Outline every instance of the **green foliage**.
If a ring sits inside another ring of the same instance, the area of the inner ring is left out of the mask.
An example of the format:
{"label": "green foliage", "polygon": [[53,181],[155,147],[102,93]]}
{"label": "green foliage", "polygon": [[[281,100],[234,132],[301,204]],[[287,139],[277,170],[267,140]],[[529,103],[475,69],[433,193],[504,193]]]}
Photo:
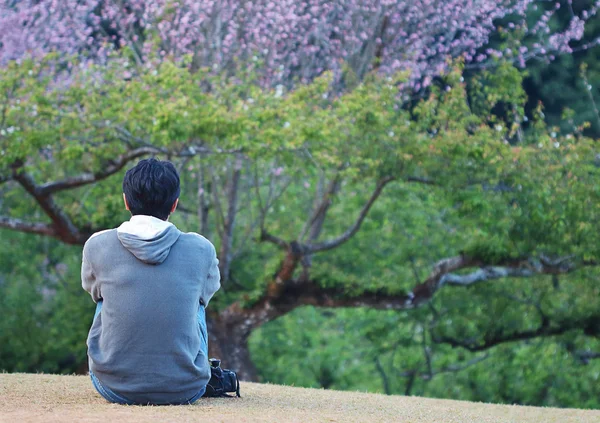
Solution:
{"label": "green foliage", "polygon": [[[2,230],[2,242],[0,246],[0,313],[3,317],[0,322],[0,369],[21,372],[75,372],[86,363],[86,347],[85,342],[93,314],[93,304],[86,293],[80,288],[79,269],[81,261],[81,253],[77,248],[64,246],[55,241]],[[13,248],[17,244],[21,248]]]}
{"label": "green foliage", "polygon": [[[182,177],[182,205],[191,210],[205,187],[210,206],[208,237],[218,244],[217,226],[223,218],[213,202],[224,192],[235,161],[243,157],[239,212],[236,219],[231,280],[210,305],[219,311],[236,301],[248,306],[260,299],[281,261],[280,251],[270,244],[258,242],[260,208],[266,208],[264,228],[284,240],[295,240],[302,231],[319,194],[334,177],[342,181],[331,202],[319,240],[332,239],[348,229],[383,177],[393,177],[353,238],[338,248],[312,257],[311,278],[324,287],[343,289],[349,296],[369,292],[404,295],[427,277],[435,261],[463,253],[489,264],[541,255],[600,261],[598,168],[595,142],[576,131],[561,134],[536,118],[527,132],[521,131],[526,101],[520,72],[506,63],[465,82],[460,64],[416,104],[406,103],[397,94],[405,75],[388,78],[372,75],[359,82],[347,77],[350,90],[335,96],[329,74],[291,92],[258,89],[250,72],[234,84],[201,70],[191,74],[186,67],[165,61],[156,68],[129,68],[114,60],[107,68],[89,67],[66,86],[53,82],[51,63],[26,61],[0,69],[0,104],[6,105],[0,145],[0,176],[18,161],[39,184],[85,173],[99,173],[127,151],[144,146],[176,162]],[[598,351],[598,337],[575,330],[554,338],[507,344],[484,353],[473,353],[434,342],[439,335],[480,343],[494,336],[538,328],[545,315],[567,322],[593,315],[598,306],[597,270],[580,271],[554,279],[547,277],[499,280],[466,288],[444,287],[429,305],[408,312],[300,309],[259,329],[250,339],[251,352],[264,381],[330,388],[384,390],[389,392],[541,405],[598,407],[598,363],[582,364],[571,351]],[[85,362],[85,336],[93,311],[93,304],[79,286],[80,250],[51,240],[3,231],[0,258],[0,328],[0,368],[11,371],[74,371]],[[97,183],[54,194],[55,201],[81,229],[114,227],[127,218],[120,193],[123,170]],[[34,200],[12,181],[0,186],[2,213],[29,221],[46,221]],[[172,220],[184,230],[199,231],[196,213],[175,213]],[[284,192],[278,200],[266,206],[269,194]]]}

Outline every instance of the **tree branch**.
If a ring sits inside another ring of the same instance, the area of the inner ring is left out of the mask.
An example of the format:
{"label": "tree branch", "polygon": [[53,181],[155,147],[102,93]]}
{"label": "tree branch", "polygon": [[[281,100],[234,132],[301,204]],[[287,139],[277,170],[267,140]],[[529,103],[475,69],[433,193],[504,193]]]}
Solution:
{"label": "tree branch", "polygon": [[276,245],[277,245],[283,249],[287,249],[289,247],[289,243],[280,238],[277,237],[267,232],[267,231],[263,229],[262,228],[260,237],[260,241],[265,241],[270,242]]}
{"label": "tree branch", "polygon": [[[332,308],[345,307],[368,307],[383,310],[400,310],[414,307],[411,303],[411,297],[407,295],[394,295],[383,292],[369,292],[350,297],[344,289],[334,288],[323,288],[313,281],[296,281],[289,278],[299,259],[289,250],[285,259],[273,280],[267,288],[265,295],[249,309],[243,309],[239,303],[235,303],[230,306],[221,314],[225,320],[231,320],[231,324],[239,325],[242,332],[247,332],[289,312],[300,306],[307,305]],[[284,272],[288,279],[281,277]]]}
{"label": "tree branch", "polygon": [[187,214],[194,214],[194,215],[198,212],[195,210],[193,210],[189,208],[181,201],[179,201],[177,207],[177,212],[179,212]]}
{"label": "tree branch", "polygon": [[[483,265],[479,260],[463,255],[440,260],[434,267],[432,272],[427,280],[417,285],[408,293],[391,294],[385,291],[363,292],[357,295],[348,294],[348,288],[323,288],[316,281],[304,280],[292,280],[293,271],[303,255],[307,254],[305,247],[294,242],[290,244],[263,231],[262,237],[288,250],[285,258],[273,281],[268,286],[265,295],[249,309],[242,309],[238,303],[231,306],[231,310],[226,310],[224,315],[241,316],[248,331],[303,305],[332,308],[365,307],[383,310],[403,310],[412,309],[428,303],[444,284],[466,287],[476,282],[514,276],[523,277],[544,274],[569,273],[582,266],[596,266],[595,262],[580,262],[579,267],[575,265],[571,258],[561,258],[553,261],[543,260],[507,260],[504,267],[496,267],[482,268],[466,275],[457,275],[450,273],[457,270]],[[521,335],[527,337],[529,333]],[[542,321],[546,320],[542,315]]]}
{"label": "tree branch", "polygon": [[485,281],[509,277],[528,277],[545,274],[564,274],[569,273],[581,267],[599,265],[594,261],[581,261],[577,263],[572,255],[552,260],[542,255],[539,259],[532,258],[526,259],[507,259],[499,266],[493,266],[483,267],[469,274],[459,275],[451,273],[458,270],[472,267],[485,266],[480,260],[464,255],[441,260],[435,265],[432,273],[424,282],[415,286],[412,291],[412,303],[416,305],[430,300],[438,289],[445,284],[457,286],[468,286]]}
{"label": "tree branch", "polygon": [[396,179],[392,177],[387,177],[382,179],[378,182],[374,191],[368,201],[363,207],[357,219],[352,226],[345,231],[342,235],[337,238],[308,246],[310,253],[329,250],[335,248],[349,240],[359,229],[370,209],[388,183]]}
{"label": "tree branch", "polygon": [[[128,151],[114,159],[110,160],[106,168],[94,173],[88,172],[75,176],[66,178],[62,180],[50,182],[38,186],[40,194],[45,195],[68,189],[70,189],[89,184],[102,180],[118,172],[130,161],[143,156],[151,154],[172,154],[168,150],[150,145],[146,145]],[[202,146],[191,146],[173,155],[180,157],[186,157],[190,158],[200,154],[234,154],[240,152],[240,149],[227,150],[217,149],[208,149]],[[120,128],[121,132],[126,130]],[[139,139],[133,138],[137,141]]]}
{"label": "tree branch", "polygon": [[127,152],[110,161],[107,167],[99,172],[91,173],[84,173],[58,181],[49,182],[39,186],[38,191],[40,195],[48,195],[63,190],[70,189],[96,182],[106,178],[118,172],[130,161],[139,157],[150,154],[154,154],[165,153],[165,150],[154,147],[147,146],[134,149]]}
{"label": "tree branch", "polygon": [[382,365],[378,356],[375,357],[375,362],[376,368],[380,375],[381,376],[385,394],[388,395],[392,395],[391,387],[389,377]]}
{"label": "tree branch", "polygon": [[416,369],[408,370],[398,370],[397,375],[401,377],[410,377],[408,378],[418,377],[424,380],[432,380],[437,374],[458,372],[463,370],[487,359],[490,355],[486,354],[481,356],[474,358],[464,363],[448,365],[448,366],[443,368],[437,369],[432,369],[425,372],[420,372]]}
{"label": "tree branch", "polygon": [[543,319],[541,324],[536,329],[532,329],[507,333],[500,333],[494,332],[486,334],[481,342],[474,340],[460,340],[449,336],[432,334],[432,338],[433,342],[447,344],[453,347],[459,347],[472,352],[483,351],[503,343],[520,341],[542,337],[550,337],[560,335],[573,330],[582,330],[586,333],[595,331],[598,319],[600,319],[600,312],[596,314],[582,318],[552,323],[549,319]]}
{"label": "tree branch", "polygon": [[67,244],[73,244],[82,245],[87,239],[90,234],[84,234],[77,228],[66,214],[54,201],[51,195],[42,192],[39,186],[36,185],[32,177],[24,171],[22,162],[13,164],[13,179],[19,183],[36,201],[52,221],[55,232],[55,236]]}
{"label": "tree branch", "polygon": [[[297,240],[303,240],[306,234],[310,230],[308,241],[309,243],[317,239],[322,229],[326,214],[332,202],[332,198],[340,188],[341,180],[339,172],[338,172],[330,183],[328,188],[322,197],[320,201],[315,200],[315,207],[310,217],[306,222]],[[317,189],[317,191],[317,196],[319,193]]]}
{"label": "tree branch", "polygon": [[208,194],[206,194],[205,184],[206,176],[205,166],[203,164],[201,160],[199,161],[198,178],[198,202],[197,211],[198,219],[200,227],[200,233],[204,234],[205,236],[208,235],[208,214],[210,209],[208,202]]}
{"label": "tree branch", "polygon": [[436,185],[435,181],[428,179],[429,178],[419,177],[410,176],[404,179],[408,182],[412,182],[419,183],[429,185]]}
{"label": "tree branch", "polygon": [[54,227],[54,226],[48,224],[36,222],[28,222],[18,219],[4,216],[0,216],[0,227],[9,229],[21,232],[44,235],[47,236],[56,237],[58,234]]}
{"label": "tree branch", "polygon": [[209,148],[205,146],[200,144],[191,145],[177,153],[174,154],[179,157],[192,157],[201,154],[235,155],[238,156],[244,152],[243,148],[226,149],[216,148]]}
{"label": "tree branch", "polygon": [[233,171],[227,187],[227,197],[228,203],[227,214],[223,223],[223,235],[221,240],[220,263],[221,279],[223,283],[227,282],[229,278],[230,267],[232,259],[233,233],[237,211],[238,195],[242,164],[242,160],[238,156],[235,160]]}
{"label": "tree branch", "polygon": [[471,273],[463,275],[447,274],[442,277],[439,282],[440,285],[446,284],[458,286],[467,286],[494,279],[510,277],[530,277],[536,274],[541,274],[546,272],[536,270],[529,268],[492,267],[485,267]]}
{"label": "tree branch", "polygon": [[239,256],[247,241],[258,226],[261,228],[261,235],[258,241],[268,241],[272,242],[276,240],[276,244],[286,249],[288,244],[284,241],[270,234],[266,234],[268,238],[263,238],[263,233],[267,233],[264,227],[264,221],[266,217],[266,213],[278,200],[292,183],[293,179],[289,178],[280,191],[275,195],[270,195],[264,208],[263,208],[259,194],[257,197],[259,201],[259,214],[248,227],[237,249],[233,255],[234,258]]}
{"label": "tree branch", "polygon": [[213,202],[216,216],[216,224],[215,226],[220,237],[222,238],[224,235],[225,222],[225,218],[219,197],[219,192],[217,180],[217,177],[214,171],[213,167],[209,167],[209,171],[211,176],[211,189],[213,196]]}

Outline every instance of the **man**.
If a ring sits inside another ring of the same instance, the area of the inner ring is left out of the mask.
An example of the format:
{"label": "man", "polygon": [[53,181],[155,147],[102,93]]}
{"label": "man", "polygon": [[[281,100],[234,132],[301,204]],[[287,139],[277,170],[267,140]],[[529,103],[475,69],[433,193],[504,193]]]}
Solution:
{"label": "man", "polygon": [[167,220],[177,207],[180,191],[180,181],[176,169],[171,162],[146,159],[127,171],[123,181],[123,197],[126,208],[133,216],[117,228],[95,233],[84,245],[81,275],[83,287],[98,305],[87,340],[90,375],[96,390],[108,401],[123,404],[189,404],[203,395],[211,375],[208,357],[208,342],[205,318],[205,308],[214,294],[220,287],[220,277],[215,249],[211,242],[199,234],[182,232]]}

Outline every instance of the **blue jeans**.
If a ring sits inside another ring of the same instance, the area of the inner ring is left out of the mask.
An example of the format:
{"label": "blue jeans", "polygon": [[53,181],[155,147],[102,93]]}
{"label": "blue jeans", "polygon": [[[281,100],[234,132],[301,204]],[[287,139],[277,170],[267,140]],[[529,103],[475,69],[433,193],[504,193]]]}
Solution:
{"label": "blue jeans", "polygon": [[[126,398],[118,394],[102,384],[90,368],[89,374],[93,384],[98,393],[109,402],[126,405],[136,405],[137,403]],[[198,314],[197,312],[198,323],[201,329],[201,347],[207,358],[208,356],[208,339],[205,313],[205,309],[203,305],[200,304]],[[205,393],[206,387],[203,387],[200,392],[188,400],[179,403],[179,405],[188,404],[192,404],[201,397]],[[94,316],[94,320],[101,311],[103,302],[99,301],[97,304],[96,310]]]}

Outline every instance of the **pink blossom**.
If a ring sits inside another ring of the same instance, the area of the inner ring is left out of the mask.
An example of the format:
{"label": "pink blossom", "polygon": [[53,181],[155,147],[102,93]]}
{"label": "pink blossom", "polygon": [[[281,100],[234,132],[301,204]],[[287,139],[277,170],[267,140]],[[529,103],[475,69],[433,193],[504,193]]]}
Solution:
{"label": "pink blossom", "polygon": [[[309,81],[324,71],[331,70],[339,76],[345,64],[350,64],[361,77],[372,68],[378,54],[378,71],[385,74],[408,69],[413,89],[418,82],[428,85],[428,79],[447,67],[448,58],[464,57],[477,63],[484,62],[496,53],[478,54],[486,45],[499,20],[510,17],[509,28],[524,28],[539,40],[534,53],[548,56],[571,52],[570,41],[582,39],[586,21],[596,15],[599,3],[595,3],[572,18],[566,29],[557,32],[550,30],[556,7],[544,12],[527,30],[526,13],[537,6],[533,0],[448,0],[442,3],[429,0],[257,0],[250,2],[227,0],[129,0],[125,2],[114,0],[0,0],[0,65],[29,53],[38,57],[54,50],[67,55],[85,53],[94,60],[105,61],[112,49],[126,46],[136,53],[140,62],[148,61],[151,53],[159,45],[160,60],[178,59],[188,54],[194,54],[198,64],[218,71],[249,60],[255,55],[266,64],[259,71],[263,85],[292,84],[294,80]],[[512,59],[521,63],[527,59],[522,51]]]}

